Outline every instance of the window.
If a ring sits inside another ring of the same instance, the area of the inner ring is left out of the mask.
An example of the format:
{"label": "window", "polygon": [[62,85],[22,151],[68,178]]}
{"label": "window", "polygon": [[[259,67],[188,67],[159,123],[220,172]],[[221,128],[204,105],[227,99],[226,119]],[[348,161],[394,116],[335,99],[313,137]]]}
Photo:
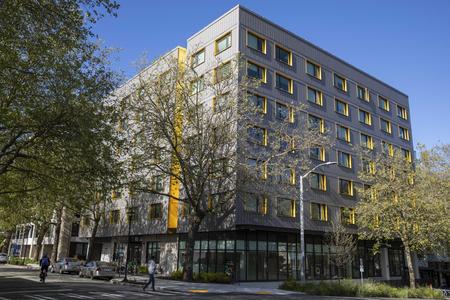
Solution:
{"label": "window", "polygon": [[150,220],[155,219],[161,219],[162,217],[162,204],[160,203],[153,203],[155,204],[150,204],[149,209],[149,211],[148,216]]}
{"label": "window", "polygon": [[230,108],[229,97],[229,92],[222,94],[217,96],[213,98],[213,111],[216,112],[220,112],[225,110],[228,108]]}
{"label": "window", "polygon": [[250,94],[249,92],[249,99],[250,103],[256,107],[259,111],[263,113],[267,113],[267,100],[265,97],[255,94]]}
{"label": "window", "polygon": [[391,129],[391,125],[390,121],[386,120],[382,118],[380,118],[380,127],[382,131],[387,133],[391,134],[392,130]]}
{"label": "window", "polygon": [[339,166],[342,166],[348,168],[352,168],[352,158],[350,154],[349,153],[341,152],[343,151],[338,151],[338,162]]}
{"label": "window", "polygon": [[349,111],[348,104],[340,100],[336,99],[335,102],[335,111],[340,114],[347,116],[349,115]]}
{"label": "window", "polygon": [[367,125],[371,125],[372,124],[372,120],[371,115],[369,112],[359,109],[359,121]]}
{"label": "window", "polygon": [[311,188],[323,191],[326,191],[327,182],[326,177],[324,174],[315,173],[311,173],[310,182],[310,184]]}
{"label": "window", "polygon": [[265,83],[266,81],[266,70],[265,68],[251,62],[247,62],[247,75],[250,77],[258,79]]}
{"label": "window", "polygon": [[407,149],[403,149],[403,148],[401,149],[403,157],[409,162],[413,162],[412,161],[411,151]]}
{"label": "window", "polygon": [[347,208],[341,207],[340,211],[341,213],[341,223],[346,224],[352,224],[352,225],[356,224],[356,216],[355,209],[353,208]]}
{"label": "window", "polygon": [[334,86],[339,89],[345,92],[347,91],[347,82],[345,78],[339,75],[335,74],[334,75]]}
{"label": "window", "polygon": [[281,184],[287,184],[294,185],[295,183],[295,170],[288,167],[285,167],[284,169],[280,171],[279,178],[278,182]]}
{"label": "window", "polygon": [[353,182],[349,180],[341,179],[339,179],[339,193],[342,195],[349,196],[353,196]]}
{"label": "window", "polygon": [[395,155],[394,154],[394,150],[393,145],[385,141],[382,141],[381,146],[382,144],[382,152],[391,156]]}
{"label": "window", "polygon": [[151,242],[147,242],[147,253],[146,260],[148,261],[153,255],[155,258],[155,263],[157,263],[157,265],[160,261],[160,249],[159,242],[157,241],[149,241]]}
{"label": "window", "polygon": [[325,131],[324,122],[322,118],[317,117],[313,115],[308,115],[308,125],[310,130],[317,130],[321,133],[324,133]]}
{"label": "window", "polygon": [[322,147],[313,147],[311,148],[310,149],[310,158],[321,161],[325,161],[325,149]]}
{"label": "window", "polygon": [[244,210],[247,212],[251,212],[260,214],[264,215],[267,214],[268,209],[267,204],[267,198],[263,196],[258,195],[251,193],[244,193]]}
{"label": "window", "polygon": [[375,174],[376,171],[375,162],[364,158],[362,160],[362,171],[367,173],[368,174]]}
{"label": "window", "polygon": [[250,141],[265,146],[267,145],[267,130],[264,128],[256,126],[252,126],[247,128]]}
{"label": "window", "polygon": [[278,216],[291,217],[295,217],[296,215],[296,209],[295,200],[288,199],[284,198],[277,198],[277,214]]}
{"label": "window", "polygon": [[215,45],[215,53],[216,55],[222,52],[231,47],[231,33],[232,32],[228,33],[216,40]]}
{"label": "window", "polygon": [[368,102],[369,100],[369,94],[368,89],[358,85],[357,88],[357,95],[359,99],[363,100]]}
{"label": "window", "polygon": [[361,133],[360,138],[360,142],[361,146],[367,149],[373,150],[374,146],[373,140],[372,136],[371,136]]}
{"label": "window", "polygon": [[397,105],[397,116],[405,120],[409,119],[408,118],[408,114],[406,108],[399,105]]}
{"label": "window", "polygon": [[326,204],[312,203],[310,205],[310,218],[313,220],[324,221],[328,221],[328,208]]}
{"label": "window", "polygon": [[389,102],[386,98],[379,96],[379,108],[384,109],[382,110],[388,111],[390,110],[389,103]]}
{"label": "window", "polygon": [[120,211],[118,210],[112,210],[111,212],[110,210],[109,217],[109,223],[112,224],[117,224],[119,223],[120,215]]}
{"label": "window", "polygon": [[351,139],[350,136],[350,132],[349,128],[339,125],[337,125],[337,138],[340,140],[346,141],[346,142],[350,143]]}
{"label": "window", "polygon": [[231,64],[231,62],[226,62],[217,67],[214,71],[215,73],[215,83],[220,82],[227,79],[231,77],[232,73]]}
{"label": "window", "polygon": [[247,158],[247,166],[251,172],[261,173],[261,178],[263,179],[267,179],[268,177],[268,175],[267,164],[264,162],[263,161],[252,158]]}
{"label": "window", "polygon": [[113,200],[121,198],[121,192],[119,191],[112,191],[111,197]]}
{"label": "window", "polygon": [[275,55],[277,60],[284,63],[289,65],[292,66],[292,52],[281,47],[277,45],[275,47]]}
{"label": "window", "polygon": [[163,182],[163,175],[155,175],[153,176],[152,177],[151,184],[151,188],[156,192],[162,192],[164,187]]}
{"label": "window", "polygon": [[322,79],[321,72],[321,67],[318,65],[310,61],[306,61],[306,73],[318,79]]}
{"label": "window", "polygon": [[204,81],[203,76],[202,76],[197,79],[191,82],[191,95],[195,95],[204,90],[205,86],[204,85]]}
{"label": "window", "polygon": [[401,139],[408,140],[410,139],[409,132],[410,131],[406,128],[399,126],[399,136]]}
{"label": "window", "polygon": [[247,45],[248,47],[261,52],[265,54],[266,52],[266,40],[250,32],[247,32]]}
{"label": "window", "polygon": [[138,217],[138,208],[136,207],[128,207],[126,210],[126,217],[127,223],[135,223],[137,221]]}
{"label": "window", "polygon": [[196,67],[201,64],[205,62],[205,49],[203,49],[197,52],[193,55],[192,56],[192,67]]}
{"label": "window", "polygon": [[277,102],[276,103],[276,115],[277,119],[285,121],[290,121],[288,122],[293,123],[294,121],[294,112],[292,107],[288,107],[287,105]]}
{"label": "window", "polygon": [[318,105],[322,106],[323,104],[323,97],[322,92],[313,88],[309,87],[307,87],[307,100]]}
{"label": "window", "polygon": [[291,94],[293,93],[293,80],[286,77],[277,73],[276,76],[276,88],[282,90]]}
{"label": "window", "polygon": [[284,120],[286,120],[289,116],[289,109],[287,105],[282,104],[278,102],[276,104],[276,115],[277,119]]}

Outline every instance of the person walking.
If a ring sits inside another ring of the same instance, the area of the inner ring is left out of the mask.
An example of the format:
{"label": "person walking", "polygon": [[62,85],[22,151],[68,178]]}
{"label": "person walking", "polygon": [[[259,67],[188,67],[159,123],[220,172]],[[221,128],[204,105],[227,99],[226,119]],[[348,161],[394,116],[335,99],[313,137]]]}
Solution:
{"label": "person walking", "polygon": [[152,286],[152,290],[155,291],[155,278],[154,276],[156,272],[156,268],[155,257],[153,256],[151,256],[151,258],[148,263],[148,268],[149,280],[143,288],[143,291],[147,290],[146,289],[150,284],[151,282]]}

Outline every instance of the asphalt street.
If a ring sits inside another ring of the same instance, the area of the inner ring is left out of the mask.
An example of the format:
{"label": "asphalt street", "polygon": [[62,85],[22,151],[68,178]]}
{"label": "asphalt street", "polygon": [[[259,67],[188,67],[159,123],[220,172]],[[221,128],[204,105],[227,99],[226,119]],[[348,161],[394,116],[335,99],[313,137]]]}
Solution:
{"label": "asphalt street", "polygon": [[[273,299],[300,300],[309,299],[314,300],[329,299],[345,299],[337,297],[317,297],[306,295],[282,295],[242,294],[232,293],[228,294],[194,293],[158,289],[154,292],[152,291],[142,292],[142,286],[126,285],[116,285],[104,280],[92,280],[84,278],[80,278],[76,275],[63,275],[50,273],[45,284],[39,282],[39,272],[35,270],[30,270],[13,267],[6,265],[0,265],[0,300],[9,300],[16,299],[31,300],[53,300],[62,299],[66,300],[77,299],[82,299],[86,300],[95,299],[113,299],[120,300],[143,299],[212,299],[217,300],[228,299],[269,300]],[[350,298],[355,300],[358,298]]]}

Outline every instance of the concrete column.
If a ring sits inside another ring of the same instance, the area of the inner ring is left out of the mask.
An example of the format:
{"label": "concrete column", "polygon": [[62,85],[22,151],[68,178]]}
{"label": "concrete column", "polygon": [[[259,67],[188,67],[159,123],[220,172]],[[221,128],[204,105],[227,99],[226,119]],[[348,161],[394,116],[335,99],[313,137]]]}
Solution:
{"label": "concrete column", "polygon": [[380,249],[380,259],[382,278],[384,280],[390,280],[389,267],[388,253],[388,249],[385,247],[384,247]]}
{"label": "concrete column", "polygon": [[59,241],[57,255],[58,259],[63,257],[67,257],[69,254],[70,245],[71,231],[72,221],[73,217],[71,213],[68,209],[64,208],[63,208],[62,212],[61,223],[61,227],[59,236]]}

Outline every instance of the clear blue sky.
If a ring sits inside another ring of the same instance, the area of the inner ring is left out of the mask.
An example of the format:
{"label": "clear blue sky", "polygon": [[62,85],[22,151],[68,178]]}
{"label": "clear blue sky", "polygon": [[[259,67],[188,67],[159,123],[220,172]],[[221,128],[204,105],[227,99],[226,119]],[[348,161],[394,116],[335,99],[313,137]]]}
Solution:
{"label": "clear blue sky", "polygon": [[412,125],[413,143],[422,143],[431,146],[440,142],[450,144],[450,0],[328,0],[294,1],[282,0],[271,1],[259,0],[238,1],[232,0],[119,0],[121,7],[117,18],[108,17],[97,24],[94,29],[104,41],[105,45],[121,49],[113,63],[113,68],[124,73],[127,79],[137,72],[134,63],[146,52],[150,60],[178,45],[185,46],[186,39],[234,6],[240,4],[306,39],[409,95]]}

